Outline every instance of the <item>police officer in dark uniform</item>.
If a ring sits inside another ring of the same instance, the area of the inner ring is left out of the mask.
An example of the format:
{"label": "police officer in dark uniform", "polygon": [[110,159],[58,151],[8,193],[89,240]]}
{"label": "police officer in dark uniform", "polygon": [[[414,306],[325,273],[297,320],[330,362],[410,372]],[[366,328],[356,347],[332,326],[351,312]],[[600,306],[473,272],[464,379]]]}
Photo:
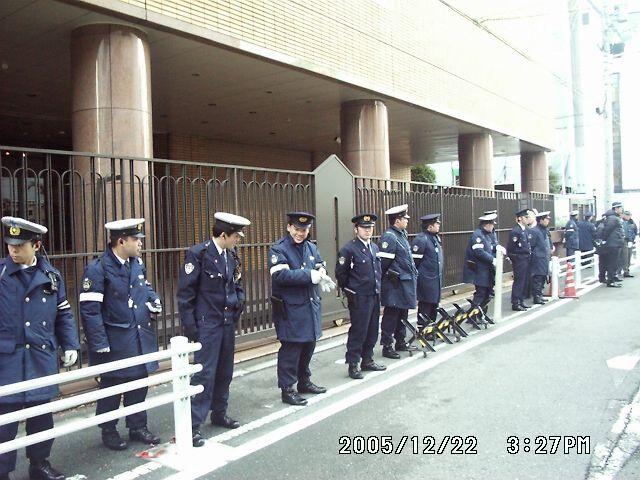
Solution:
{"label": "police officer in dark uniform", "polygon": [[244,235],[243,228],[251,223],[245,217],[223,212],[216,212],[212,238],[190,248],[186,253],[184,265],[180,272],[179,286],[177,296],[179,310],[185,336],[202,344],[202,349],[194,353],[194,362],[202,365],[203,369],[192,377],[191,385],[203,385],[204,390],[191,399],[191,414],[194,447],[202,447],[205,442],[199,429],[208,413],[212,412],[210,419],[212,424],[228,428],[238,428],[241,424],[227,415],[229,388],[233,376],[235,341],[235,323],[240,317],[245,303],[245,294],[241,283],[240,264],[235,248]]}
{"label": "police officer in dark uniform", "polygon": [[579,229],[577,224],[577,220],[579,212],[578,210],[572,210],[570,213],[570,218],[565,226],[563,242],[565,246],[566,250],[566,254],[569,258],[574,255],[576,250],[579,250]]}
{"label": "police officer in dark uniform", "polygon": [[[158,350],[155,330],[151,323],[151,315],[162,312],[162,306],[158,295],[146,278],[146,270],[141,257],[144,218],[119,220],[107,223],[105,227],[109,232],[110,242],[105,252],[97,259],[89,263],[85,269],[79,300],[83,326],[87,341],[90,365],[96,365],[154,352]],[[100,388],[106,388],[146,377],[158,369],[157,361],[104,373],[100,377]],[[143,402],[149,388],[144,387],[97,400],[96,415],[118,409],[122,399],[125,406]],[[126,425],[129,430],[129,439],[147,444],[158,444],[161,439],[148,430],[146,410],[126,416]],[[107,448],[114,450],[125,450],[128,444],[120,437],[115,419],[100,424],[102,441]]]}
{"label": "police officer in dark uniform", "polygon": [[592,221],[593,215],[591,212],[586,212],[583,219],[577,223],[578,227],[579,245],[580,252],[583,252],[582,258],[586,260],[592,256],[592,254],[585,254],[594,249],[595,245],[594,240],[595,242],[596,228],[594,222]]}
{"label": "police officer in dark uniform", "polygon": [[373,359],[373,350],[378,337],[380,308],[381,268],[377,245],[371,241],[377,216],[371,213],[366,213],[352,217],[356,237],[343,246],[339,252],[335,271],[338,285],[347,297],[351,324],[348,334],[347,342],[346,361],[348,365],[348,376],[353,379],[360,379],[364,378],[362,371],[378,371],[385,370],[386,366],[375,363]]}
{"label": "police officer in dark uniform", "polygon": [[493,213],[479,217],[480,222],[478,227],[472,234],[469,240],[465,253],[465,262],[463,270],[463,282],[467,283],[471,283],[475,285],[475,291],[473,297],[473,302],[478,305],[484,308],[490,300],[492,291],[495,281],[495,267],[496,263],[495,252],[499,245],[494,246],[493,239],[493,235],[497,214]]}
{"label": "police officer in dark uniform", "polygon": [[630,211],[625,210],[622,217],[623,221],[623,227],[626,245],[622,246],[622,254],[621,256],[622,262],[621,268],[624,278],[631,278],[635,276],[630,273],[630,263],[636,238],[638,234],[638,228],[632,218],[632,215]]}
{"label": "police officer in dark uniform", "polygon": [[[2,217],[3,236],[8,249],[8,256],[0,261],[0,385],[7,385],[58,373],[58,347],[63,350],[63,367],[69,367],[75,363],[80,346],[75,322],[60,273],[39,252],[43,235],[47,232],[46,227],[17,217]],[[66,476],[53,468],[47,460],[50,455],[53,439],[26,446],[26,454],[30,461],[29,474],[30,479],[53,480],[64,480]],[[54,385],[0,398],[0,414],[5,414],[45,403],[58,395],[58,387]],[[32,434],[53,428],[53,415],[49,413],[26,419],[26,434]],[[15,471],[17,451],[0,454],[0,480],[9,480],[9,472]],[[16,438],[18,422],[0,426],[0,442],[7,442]]]}
{"label": "police officer in dark uniform", "polygon": [[[409,206],[405,204],[388,209],[386,213],[390,226],[383,234],[380,240],[380,251],[377,255],[381,258],[382,272],[381,303],[384,308],[381,331],[381,343],[383,347],[383,356],[393,359],[401,358],[397,351],[404,351],[409,350],[405,342],[406,328],[402,320],[407,320],[408,310],[416,307],[417,300],[416,296],[417,270],[411,254],[411,247],[408,240],[406,229],[409,217],[407,211]],[[392,344],[395,338],[395,350]]]}
{"label": "police officer in dark uniform", "polygon": [[418,271],[417,286],[418,314],[418,325],[426,327],[425,318],[429,321],[435,321],[437,309],[441,298],[444,276],[444,253],[439,235],[441,224],[440,213],[424,215],[420,218],[422,225],[422,232],[416,236],[412,243],[412,255]]}
{"label": "police officer in dark uniform", "polygon": [[527,282],[531,252],[529,237],[530,233],[527,224],[528,218],[530,213],[529,209],[523,209],[516,213],[516,224],[509,233],[509,238],[506,249],[513,268],[513,275],[514,279],[512,287],[511,295],[512,311],[524,311],[531,306],[524,304],[526,282]]}
{"label": "police officer in dark uniform", "polygon": [[606,283],[607,287],[622,287],[619,283],[622,279],[615,274],[619,264],[620,249],[625,245],[623,223],[620,217],[623,210],[622,202],[613,202],[611,210],[608,210],[605,214],[604,226],[602,232],[601,262],[604,262],[606,274]]}
{"label": "police officer in dark uniform", "polygon": [[[311,380],[310,362],[315,349],[316,341],[322,336],[321,319],[321,304],[320,291],[329,292],[335,288],[335,284],[326,273],[325,264],[316,245],[309,240],[309,231],[316,217],[306,212],[293,212],[288,214],[287,234],[271,247],[268,257],[268,267],[271,274],[273,319],[275,324],[277,337],[282,343],[278,353],[277,374],[282,401],[287,404],[301,406],[307,404],[307,400],[298,394],[303,393],[320,394],[326,392],[326,388],[315,385]],[[297,392],[293,387],[297,382]]]}
{"label": "police officer in dark uniform", "polygon": [[542,304],[546,303],[542,296],[542,292],[549,273],[549,263],[553,246],[548,228],[551,219],[549,210],[536,213],[537,225],[531,229],[530,243],[531,247],[531,252],[530,273],[532,280],[532,286],[534,301],[535,304]]}

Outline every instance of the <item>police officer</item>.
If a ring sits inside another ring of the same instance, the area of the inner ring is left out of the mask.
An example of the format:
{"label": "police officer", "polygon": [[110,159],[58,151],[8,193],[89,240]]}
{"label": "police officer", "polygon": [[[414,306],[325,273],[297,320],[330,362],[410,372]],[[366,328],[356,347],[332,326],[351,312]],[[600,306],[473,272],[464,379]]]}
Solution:
{"label": "police officer", "polygon": [[191,384],[204,386],[203,391],[191,398],[191,415],[194,447],[202,447],[205,442],[199,429],[211,409],[211,424],[229,428],[238,428],[241,424],[227,415],[229,388],[233,376],[235,340],[235,323],[240,317],[245,303],[245,294],[241,283],[240,264],[235,248],[244,235],[243,228],[251,223],[244,217],[222,212],[216,212],[212,238],[190,248],[186,253],[184,265],[181,269],[177,296],[179,312],[185,335],[192,341],[199,341],[203,348],[194,354],[194,362],[202,365],[203,369],[192,377]]}
{"label": "police officer", "polygon": [[625,244],[623,224],[621,217],[623,209],[622,203],[618,202],[613,202],[611,210],[606,211],[602,235],[601,259],[604,263],[606,274],[606,286],[618,288],[622,286],[619,283],[622,279],[615,274],[619,264],[620,250]]}
{"label": "police officer", "polygon": [[542,292],[547,278],[549,274],[549,263],[553,247],[548,227],[551,219],[549,210],[536,213],[537,225],[531,229],[530,243],[531,249],[530,276],[531,274],[534,304],[542,304],[546,303],[542,296]]}
{"label": "police officer", "polygon": [[638,228],[632,218],[631,211],[624,211],[622,216],[625,240],[626,244],[622,248],[622,266],[623,276],[630,278],[635,276],[629,272],[631,258],[636,238],[638,234]]}
{"label": "police officer", "polygon": [[353,379],[360,379],[364,378],[362,371],[378,371],[385,370],[386,366],[375,363],[373,359],[373,350],[378,337],[380,308],[381,268],[377,245],[371,241],[377,216],[371,213],[365,213],[352,218],[355,234],[355,238],[343,246],[339,252],[335,271],[338,285],[347,297],[351,324],[348,334],[347,342],[346,361],[348,365],[348,376]]}
{"label": "police officer", "polygon": [[[298,394],[303,393],[320,394],[326,392],[326,388],[315,385],[311,380],[310,362],[315,348],[316,342],[322,335],[321,324],[321,301],[319,289],[327,293],[336,287],[326,272],[325,264],[316,245],[309,240],[309,231],[316,217],[306,212],[293,212],[288,214],[287,234],[271,247],[268,257],[268,267],[271,274],[273,315],[277,336],[281,343],[278,355],[277,368],[278,386],[281,390],[282,401],[287,404],[301,406],[307,404],[307,400]],[[297,382],[297,392],[293,387]]]}
{"label": "police officer", "polygon": [[463,270],[463,282],[467,283],[471,283],[475,285],[475,291],[473,297],[473,302],[480,307],[484,308],[491,298],[491,294],[495,281],[495,267],[496,263],[495,252],[499,245],[494,246],[492,237],[494,232],[497,214],[493,213],[479,217],[480,222],[478,227],[471,235],[465,253],[465,262]]}
{"label": "police officer", "polygon": [[569,258],[574,255],[576,250],[579,250],[579,231],[577,223],[577,220],[579,212],[578,210],[572,210],[570,213],[570,217],[568,221],[565,226],[563,242],[565,246],[566,250],[566,254]]}
{"label": "police officer", "polygon": [[[47,232],[46,227],[17,217],[2,217],[3,236],[8,249],[8,256],[0,261],[0,385],[7,385],[58,373],[58,347],[63,350],[63,366],[68,367],[76,363],[79,344],[76,324],[68,301],[61,275],[39,252],[42,246],[42,235]],[[47,460],[50,455],[53,439],[26,446],[26,454],[30,461],[29,474],[30,479],[55,480],[64,480],[66,476],[53,468]],[[58,394],[58,387],[54,385],[0,398],[0,415],[46,403]],[[48,413],[26,419],[26,434],[32,434],[53,428],[53,415]],[[0,454],[0,480],[9,480],[9,473],[15,470],[17,451]],[[0,426],[0,443],[11,441],[17,436],[18,422]]]}
{"label": "police officer", "polygon": [[509,233],[509,238],[506,249],[513,268],[513,277],[514,277],[511,294],[512,311],[524,311],[531,306],[524,304],[526,282],[528,277],[531,249],[529,238],[530,233],[527,224],[530,212],[528,208],[516,212],[516,224]]}
{"label": "police officer", "polygon": [[[397,351],[404,351],[409,350],[405,342],[406,330],[403,320],[407,320],[408,310],[416,307],[417,300],[416,296],[417,270],[413,260],[406,230],[409,217],[407,204],[390,208],[386,212],[390,226],[383,234],[380,240],[380,251],[377,255],[381,258],[382,272],[381,303],[384,308],[381,330],[381,343],[383,347],[383,356],[392,359],[401,358]],[[395,338],[395,350],[392,344]]]}
{"label": "police officer", "polygon": [[586,212],[583,219],[577,223],[578,227],[579,241],[579,248],[581,252],[583,252],[582,258],[586,260],[592,256],[592,254],[585,254],[594,249],[595,245],[596,226],[592,220],[593,216],[592,212]]}
{"label": "police officer", "polygon": [[[158,350],[155,330],[151,323],[151,315],[162,312],[161,300],[146,278],[146,270],[141,257],[144,218],[119,220],[107,223],[105,227],[109,232],[110,242],[105,252],[97,259],[89,263],[85,269],[79,301],[84,330],[88,344],[89,362],[92,366],[154,352]],[[146,377],[158,369],[157,361],[104,373],[100,377],[100,388],[106,388]],[[122,399],[125,406],[143,402],[149,388],[144,387],[97,400],[96,415],[118,409]],[[159,444],[160,438],[148,431],[146,410],[126,416],[126,425],[129,430],[129,439],[147,444]],[[116,419],[100,423],[102,442],[108,448],[114,450],[126,450],[127,444],[118,433]]]}
{"label": "police officer", "polygon": [[417,284],[418,316],[418,324],[423,327],[436,319],[436,313],[440,302],[444,276],[444,253],[439,235],[441,224],[440,213],[423,215],[420,219],[423,231],[415,237],[412,243],[412,255],[418,271]]}

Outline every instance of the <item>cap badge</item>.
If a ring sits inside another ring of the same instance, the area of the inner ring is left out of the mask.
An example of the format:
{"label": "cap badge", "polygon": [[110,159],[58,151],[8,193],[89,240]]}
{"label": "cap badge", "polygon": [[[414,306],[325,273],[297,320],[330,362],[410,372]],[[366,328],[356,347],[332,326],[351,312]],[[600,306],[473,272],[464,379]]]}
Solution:
{"label": "cap badge", "polygon": [[16,236],[20,235],[21,230],[19,227],[15,226],[11,226],[9,229],[9,234],[12,236]]}

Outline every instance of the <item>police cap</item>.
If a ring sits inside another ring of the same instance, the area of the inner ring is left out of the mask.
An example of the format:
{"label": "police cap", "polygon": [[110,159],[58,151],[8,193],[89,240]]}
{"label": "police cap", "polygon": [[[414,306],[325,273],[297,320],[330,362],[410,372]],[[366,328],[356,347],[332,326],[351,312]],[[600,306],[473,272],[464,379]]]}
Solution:
{"label": "police cap", "polygon": [[213,217],[216,219],[215,226],[221,228],[223,232],[229,234],[238,233],[241,237],[245,237],[243,230],[244,227],[250,225],[251,223],[247,218],[233,214],[224,212],[216,212]]}
{"label": "police cap", "polygon": [[421,223],[422,221],[422,226],[426,227],[427,226],[435,223],[439,223],[441,214],[440,213],[436,213],[434,214],[428,214],[421,217],[420,216]]}
{"label": "police cap", "polygon": [[43,226],[18,217],[4,216],[1,220],[3,227],[3,235],[5,243],[9,245],[20,245],[30,241],[34,241],[41,240],[43,234],[47,233],[47,228]]}
{"label": "police cap", "polygon": [[310,228],[314,221],[316,217],[312,214],[307,212],[290,212],[292,213],[287,213],[288,223],[297,227],[302,228]]}
{"label": "police cap", "polygon": [[374,226],[378,218],[376,214],[370,213],[365,213],[352,217],[351,222],[356,226],[361,226],[365,227]]}
{"label": "police cap", "polygon": [[113,240],[120,238],[128,237],[145,238],[143,227],[145,220],[144,218],[130,218],[126,219],[118,220],[106,223],[105,227],[110,233],[110,238]]}

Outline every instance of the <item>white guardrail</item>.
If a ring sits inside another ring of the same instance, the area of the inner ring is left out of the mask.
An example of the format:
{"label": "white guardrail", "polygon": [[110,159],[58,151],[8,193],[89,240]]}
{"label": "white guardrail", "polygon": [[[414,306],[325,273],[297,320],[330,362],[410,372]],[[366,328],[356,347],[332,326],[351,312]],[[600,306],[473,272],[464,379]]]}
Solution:
{"label": "white guardrail", "polygon": [[116,361],[47,376],[8,385],[0,386],[0,397],[43,387],[71,382],[100,375],[104,373],[149,362],[171,359],[171,370],[114,386],[60,399],[47,403],[0,415],[0,425],[5,425],[43,414],[62,411],[120,393],[172,381],[173,386],[172,391],[148,398],[143,402],[101,414],[67,421],[50,429],[21,437],[0,444],[0,454],[9,452],[53,438],[69,434],[141,411],[171,403],[173,403],[175,436],[177,454],[188,453],[192,447],[192,441],[190,397],[203,391],[203,385],[191,386],[190,381],[191,375],[202,370],[201,364],[189,364],[189,353],[202,349],[201,343],[189,343],[186,337],[171,337],[169,349]]}

